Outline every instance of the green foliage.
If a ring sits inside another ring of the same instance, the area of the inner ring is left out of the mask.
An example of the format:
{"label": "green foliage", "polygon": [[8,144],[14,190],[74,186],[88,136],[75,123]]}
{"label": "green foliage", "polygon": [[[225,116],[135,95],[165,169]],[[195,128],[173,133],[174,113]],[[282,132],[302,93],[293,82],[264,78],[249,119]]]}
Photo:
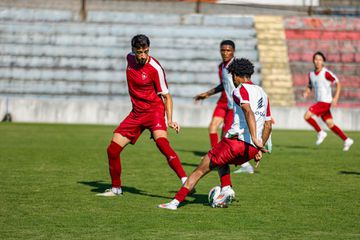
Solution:
{"label": "green foliage", "polygon": [[[356,141],[350,152],[343,152],[341,139],[331,133],[320,147],[315,146],[316,134],[309,131],[291,131],[275,130],[273,134],[274,149],[272,154],[264,157],[259,169],[253,175],[233,174],[232,179],[237,199],[228,209],[213,209],[206,205],[208,191],[214,186],[219,184],[217,173],[213,172],[201,180],[197,187],[197,193],[187,198],[186,202],[176,211],[169,211],[155,208],[157,204],[169,201],[180,187],[180,182],[168,166],[164,157],[159,153],[148,132],[144,132],[136,145],[128,147],[122,152],[124,196],[116,198],[102,198],[94,195],[109,187],[109,180],[106,152],[106,148],[112,135],[114,126],[24,124],[0,123],[0,239],[214,239],[360,239],[360,190],[360,132],[347,133]],[[209,148],[207,129],[184,128],[179,135],[170,132],[170,142],[179,155],[188,174],[192,171]]]}

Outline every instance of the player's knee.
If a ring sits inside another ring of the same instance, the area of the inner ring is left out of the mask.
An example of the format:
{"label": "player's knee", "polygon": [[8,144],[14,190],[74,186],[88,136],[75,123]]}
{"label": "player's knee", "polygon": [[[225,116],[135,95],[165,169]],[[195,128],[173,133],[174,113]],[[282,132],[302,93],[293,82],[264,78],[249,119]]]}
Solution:
{"label": "player's knee", "polygon": [[326,123],[328,127],[329,128],[333,128],[335,124],[334,123],[333,121],[326,121]]}
{"label": "player's knee", "polygon": [[306,120],[308,120],[311,116],[311,114],[305,113],[304,118]]}
{"label": "player's knee", "polygon": [[107,153],[110,158],[114,158],[118,157],[122,149],[122,147],[116,143],[115,142],[111,142],[108,147],[107,149]]}

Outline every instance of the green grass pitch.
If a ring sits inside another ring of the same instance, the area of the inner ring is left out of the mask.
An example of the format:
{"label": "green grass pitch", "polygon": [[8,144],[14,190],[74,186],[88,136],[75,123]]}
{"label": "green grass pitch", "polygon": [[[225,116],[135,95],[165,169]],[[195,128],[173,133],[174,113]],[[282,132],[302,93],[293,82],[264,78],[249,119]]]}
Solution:
{"label": "green grass pitch", "polygon": [[[236,193],[236,200],[228,209],[212,209],[207,204],[207,196],[209,189],[219,183],[217,173],[213,172],[203,178],[198,185],[196,194],[187,198],[186,202],[175,212],[156,208],[157,204],[169,201],[180,187],[180,182],[167,164],[163,156],[159,153],[148,132],[144,132],[135,146],[128,146],[122,153],[124,196],[116,198],[102,198],[94,195],[108,187],[110,182],[107,164],[106,151],[114,126],[27,124],[0,123],[0,239],[195,239],[327,239],[360,239],[360,132],[347,132],[356,141],[350,152],[343,152],[341,140],[331,133],[320,147],[315,146],[316,137],[315,132],[274,130],[273,135],[274,149],[272,155],[265,155],[260,166],[253,175],[232,174],[233,187]],[[192,171],[209,148],[207,129],[184,128],[179,135],[170,132],[170,142],[179,155],[188,174]]]}

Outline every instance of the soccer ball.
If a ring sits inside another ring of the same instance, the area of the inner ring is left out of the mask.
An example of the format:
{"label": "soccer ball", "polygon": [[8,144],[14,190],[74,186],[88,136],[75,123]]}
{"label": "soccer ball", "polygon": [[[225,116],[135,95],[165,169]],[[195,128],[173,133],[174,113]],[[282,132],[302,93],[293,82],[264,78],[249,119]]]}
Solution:
{"label": "soccer ball", "polygon": [[208,200],[210,205],[212,205],[215,199],[220,195],[221,191],[221,187],[220,186],[216,186],[214,187],[209,191],[208,196]]}

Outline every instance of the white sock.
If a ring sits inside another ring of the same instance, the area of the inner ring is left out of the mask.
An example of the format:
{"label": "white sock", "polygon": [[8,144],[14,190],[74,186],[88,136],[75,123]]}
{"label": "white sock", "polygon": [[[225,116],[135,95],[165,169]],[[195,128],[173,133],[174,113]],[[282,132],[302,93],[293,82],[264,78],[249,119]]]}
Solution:
{"label": "white sock", "polygon": [[184,184],[186,182],[187,178],[188,177],[182,177],[181,180],[182,184]]}
{"label": "white sock", "polygon": [[232,187],[229,185],[226,186],[222,187],[221,191],[226,191]]}
{"label": "white sock", "polygon": [[247,167],[251,166],[249,162],[246,162],[242,164],[241,167]]}
{"label": "white sock", "polygon": [[120,188],[115,188],[113,186],[111,191],[116,194],[121,194],[122,193],[122,189]]}
{"label": "white sock", "polygon": [[180,202],[176,199],[174,199],[169,203],[176,206],[178,206]]}

